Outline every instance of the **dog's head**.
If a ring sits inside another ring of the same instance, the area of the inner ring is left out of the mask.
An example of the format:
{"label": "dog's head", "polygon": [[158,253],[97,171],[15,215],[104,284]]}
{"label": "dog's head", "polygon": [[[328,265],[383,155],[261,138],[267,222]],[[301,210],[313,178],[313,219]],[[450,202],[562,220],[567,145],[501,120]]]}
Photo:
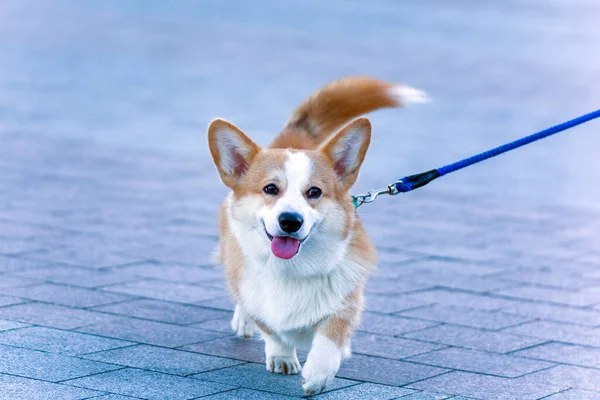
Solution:
{"label": "dog's head", "polygon": [[220,176],[225,185],[232,189],[228,210],[234,233],[240,242],[245,253],[252,253],[264,261],[273,256],[295,263],[301,259],[305,261],[329,256],[332,251],[339,251],[339,243],[347,242],[354,220],[354,210],[349,198],[349,190],[356,180],[370,142],[371,127],[367,118],[359,118],[347,125],[316,150],[268,149],[259,147],[239,129],[227,121],[219,119],[212,121],[208,129],[209,147]]}

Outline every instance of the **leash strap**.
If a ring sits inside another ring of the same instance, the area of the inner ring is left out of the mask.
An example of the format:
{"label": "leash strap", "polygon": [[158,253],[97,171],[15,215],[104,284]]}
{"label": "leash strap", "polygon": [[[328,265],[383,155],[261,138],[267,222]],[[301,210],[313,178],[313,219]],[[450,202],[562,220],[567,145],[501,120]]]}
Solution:
{"label": "leash strap", "polygon": [[373,201],[380,195],[385,194],[394,195],[411,191],[427,184],[437,178],[459,170],[531,143],[555,134],[569,129],[594,119],[600,117],[600,109],[589,113],[554,126],[525,137],[459,161],[436,169],[413,175],[407,176],[389,185],[385,189],[373,190],[365,194],[351,197],[355,208],[365,203],[369,203]]}

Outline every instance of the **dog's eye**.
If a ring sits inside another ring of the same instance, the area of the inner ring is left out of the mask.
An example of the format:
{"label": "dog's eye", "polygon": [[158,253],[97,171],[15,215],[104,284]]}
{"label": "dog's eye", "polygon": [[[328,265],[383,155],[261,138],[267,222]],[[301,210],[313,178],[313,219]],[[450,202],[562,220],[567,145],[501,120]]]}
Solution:
{"label": "dog's eye", "polygon": [[276,195],[279,193],[279,189],[276,185],[272,184],[269,184],[263,188],[263,192],[270,195]]}
{"label": "dog's eye", "polygon": [[321,189],[316,187],[311,187],[307,192],[307,197],[311,199],[317,199],[321,197],[322,193]]}

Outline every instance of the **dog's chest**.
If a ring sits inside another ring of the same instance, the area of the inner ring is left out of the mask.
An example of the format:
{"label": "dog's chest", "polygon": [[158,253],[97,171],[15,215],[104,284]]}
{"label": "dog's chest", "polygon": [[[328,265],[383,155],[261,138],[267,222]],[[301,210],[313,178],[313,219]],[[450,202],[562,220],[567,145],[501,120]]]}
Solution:
{"label": "dog's chest", "polygon": [[313,326],[325,318],[339,312],[346,297],[354,288],[341,273],[333,273],[325,277],[321,277],[297,279],[276,279],[266,274],[248,274],[240,283],[240,293],[244,307],[249,314],[259,319],[275,330],[281,332],[309,328]]}

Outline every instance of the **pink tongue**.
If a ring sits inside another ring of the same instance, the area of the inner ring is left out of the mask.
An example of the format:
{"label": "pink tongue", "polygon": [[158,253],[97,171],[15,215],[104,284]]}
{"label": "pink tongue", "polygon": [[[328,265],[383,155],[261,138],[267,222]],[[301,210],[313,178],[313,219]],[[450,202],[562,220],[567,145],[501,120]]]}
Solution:
{"label": "pink tongue", "polygon": [[274,237],[271,243],[271,249],[274,255],[279,258],[286,259],[290,259],[295,256],[299,249],[300,241],[296,239],[289,237]]}

